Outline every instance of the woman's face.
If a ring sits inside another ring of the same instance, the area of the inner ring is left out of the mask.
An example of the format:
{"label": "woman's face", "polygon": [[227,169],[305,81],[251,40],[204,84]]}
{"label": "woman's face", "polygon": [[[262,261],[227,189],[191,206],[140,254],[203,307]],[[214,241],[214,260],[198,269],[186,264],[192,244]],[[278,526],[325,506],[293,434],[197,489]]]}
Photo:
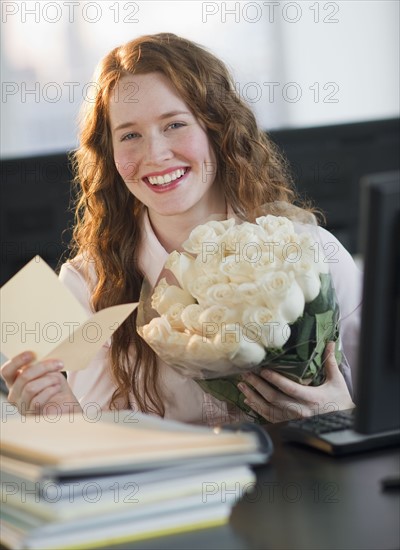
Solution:
{"label": "woman's face", "polygon": [[216,160],[206,131],[176,92],[169,80],[161,73],[155,72],[150,74],[126,76],[122,78],[110,98],[109,112],[115,163],[118,171],[131,193],[140,201],[148,207],[150,216],[171,216],[183,214],[198,217],[199,212],[205,215],[225,212],[225,202],[220,186],[215,184]]}

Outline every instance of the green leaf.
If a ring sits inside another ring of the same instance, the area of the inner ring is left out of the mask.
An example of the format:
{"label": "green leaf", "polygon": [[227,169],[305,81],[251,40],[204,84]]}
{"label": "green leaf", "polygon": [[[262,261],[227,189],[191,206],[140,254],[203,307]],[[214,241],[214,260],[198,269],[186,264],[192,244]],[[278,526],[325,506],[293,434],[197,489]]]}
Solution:
{"label": "green leaf", "polygon": [[316,334],[317,342],[324,341],[322,342],[327,342],[334,333],[336,328],[333,319],[333,312],[334,311],[330,310],[323,313],[315,314],[316,326]]}
{"label": "green leaf", "polygon": [[330,274],[320,274],[321,287],[318,295],[313,301],[306,304],[305,309],[306,312],[311,315],[315,315],[317,313],[322,313],[330,309],[334,309],[336,302],[336,300],[331,278]]}
{"label": "green leaf", "polygon": [[237,384],[241,379],[240,375],[233,375],[233,376],[222,378],[218,378],[203,380],[196,380],[200,387],[218,399],[234,404],[238,404],[240,394],[243,395],[237,387]]}
{"label": "green leaf", "polygon": [[299,358],[303,361],[307,361],[310,357],[311,349],[315,341],[315,318],[307,313],[305,313],[302,319],[298,332],[296,350]]}
{"label": "green leaf", "polygon": [[232,404],[236,406],[241,410],[253,418],[256,423],[265,424],[266,420],[255,412],[254,410],[244,403],[245,396],[237,387],[237,383],[241,381],[241,375],[234,375],[229,377],[203,380],[205,379],[195,379],[196,383],[206,392],[218,399]]}

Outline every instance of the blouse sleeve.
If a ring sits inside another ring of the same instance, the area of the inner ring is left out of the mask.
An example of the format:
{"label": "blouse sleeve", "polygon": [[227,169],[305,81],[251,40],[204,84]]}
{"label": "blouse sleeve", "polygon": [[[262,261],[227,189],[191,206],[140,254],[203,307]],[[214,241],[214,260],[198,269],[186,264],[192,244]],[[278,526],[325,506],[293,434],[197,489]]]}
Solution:
{"label": "blouse sleeve", "polygon": [[319,232],[325,258],[330,270],[340,309],[340,336],[343,358],[340,366],[350,391],[354,395],[353,387],[356,383],[358,354],[362,292],[362,273],[356,265],[352,257],[339,241],[329,231],[319,227]]}
{"label": "blouse sleeve", "polygon": [[[96,411],[105,410],[109,410],[112,396],[116,388],[115,384],[111,377],[109,367],[109,351],[110,347],[109,342],[103,346],[85,369],[79,371],[67,372],[67,377],[70,387],[84,410],[89,415],[95,417]],[[59,276],[64,285],[68,287],[87,312],[88,317],[93,314],[93,310],[90,304],[90,294],[89,285],[80,271],[71,263],[66,263],[62,265]]]}

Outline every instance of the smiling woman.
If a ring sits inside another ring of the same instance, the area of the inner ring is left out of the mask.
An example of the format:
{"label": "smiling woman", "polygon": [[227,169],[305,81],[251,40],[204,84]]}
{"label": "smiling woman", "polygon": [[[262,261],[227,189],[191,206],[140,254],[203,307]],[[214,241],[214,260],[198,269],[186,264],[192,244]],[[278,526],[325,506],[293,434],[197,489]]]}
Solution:
{"label": "smiling woman", "polygon": [[[167,78],[159,72],[122,77],[110,99],[109,113],[113,144],[114,158],[118,172],[133,195],[147,207],[151,224],[160,241],[169,252],[179,247],[182,241],[180,226],[183,215],[186,224],[197,225],[211,213],[226,213],[225,200],[221,186],[215,180],[216,159],[208,139],[206,130],[189,109]],[[132,89],[136,89],[135,102],[127,101]],[[163,233],[168,237],[168,244],[163,237]]]}
{"label": "smiling woman", "polygon": [[[71,258],[61,269],[60,277],[88,311],[139,300],[144,277],[154,286],[170,250],[180,249],[194,228],[208,219],[234,217],[239,220],[253,219],[250,213],[265,203],[277,201],[300,204],[278,151],[257,125],[254,115],[238,94],[233,80],[222,61],[197,44],[168,32],[141,37],[112,50],[102,61],[96,73],[97,94],[94,101],[85,105],[82,120],[80,145],[75,154],[76,181],[79,191]],[[25,411],[41,409],[50,401],[69,412],[73,402],[79,407],[95,402],[103,408],[131,408],[183,421],[212,424],[239,420],[242,414],[240,410],[207,394],[192,380],[178,373],[161,361],[136,331],[136,313],[114,332],[112,340],[84,370],[68,374],[68,384],[60,374],[58,362],[32,363],[32,355],[20,355],[3,366],[2,373],[10,389],[9,398]],[[357,334],[360,283],[358,271],[348,253],[332,235],[322,229],[321,240],[336,247],[335,263],[331,269],[339,303],[350,314],[342,322],[344,360],[339,367],[328,348],[326,382],[318,387],[304,387],[275,373],[272,380],[254,374],[239,386],[248,401],[260,410],[267,420],[281,419],[288,405],[298,403],[303,417],[312,414],[316,403],[322,405],[334,401],[340,409],[352,406],[350,365],[354,362],[352,343]]]}

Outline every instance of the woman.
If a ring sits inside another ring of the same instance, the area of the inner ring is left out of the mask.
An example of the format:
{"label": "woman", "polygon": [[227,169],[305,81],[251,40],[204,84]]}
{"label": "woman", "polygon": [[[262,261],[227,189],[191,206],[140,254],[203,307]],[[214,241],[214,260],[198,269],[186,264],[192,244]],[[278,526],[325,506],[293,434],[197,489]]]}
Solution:
{"label": "woman", "polygon": [[[60,277],[89,312],[120,303],[138,301],[144,275],[154,284],[169,252],[179,248],[194,227],[216,214],[224,218],[233,214],[243,219],[258,206],[274,201],[296,202],[296,196],[282,160],[273,145],[258,128],[252,112],[238,97],[232,80],[223,63],[198,45],[171,34],[164,33],[140,38],[109,52],[98,68],[96,101],[86,105],[82,122],[80,147],[75,155],[77,181],[81,187],[77,211],[72,260],[62,266]],[[134,314],[115,332],[111,345],[105,346],[85,370],[69,374],[68,384],[60,372],[62,366],[56,361],[45,361],[34,364],[32,355],[20,355],[3,366],[2,373],[10,390],[8,398],[24,411],[41,410],[48,402],[57,403],[63,411],[95,404],[103,409],[130,408],[184,421],[210,424],[240,420],[240,411],[205,394],[195,382],[180,375],[159,360],[137,333]],[[346,360],[339,369],[329,344],[326,351],[326,382],[318,387],[304,387],[266,369],[258,376],[248,373],[240,387],[251,407],[269,421],[287,420],[292,414],[307,416],[329,406],[342,409],[352,407],[350,370]],[[358,318],[353,312],[359,304],[359,274],[350,256],[331,234],[321,229],[322,241],[334,243],[337,248],[337,262],[330,266],[343,318],[341,329],[345,355],[354,363]]]}

